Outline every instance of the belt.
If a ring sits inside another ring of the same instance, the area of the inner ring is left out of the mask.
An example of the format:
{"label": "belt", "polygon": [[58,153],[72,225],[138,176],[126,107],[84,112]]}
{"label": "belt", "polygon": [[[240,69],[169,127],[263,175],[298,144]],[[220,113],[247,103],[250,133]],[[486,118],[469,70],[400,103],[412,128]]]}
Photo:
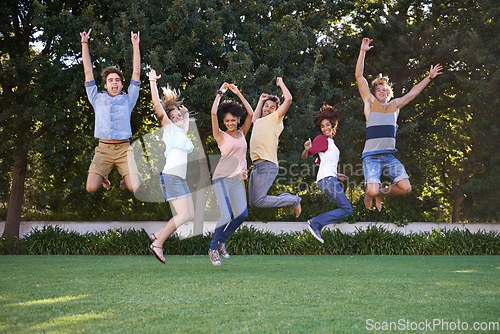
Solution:
{"label": "belt", "polygon": [[99,144],[100,143],[108,145],[118,145],[126,143],[130,143],[130,140],[126,140],[118,142],[107,142],[99,140]]}

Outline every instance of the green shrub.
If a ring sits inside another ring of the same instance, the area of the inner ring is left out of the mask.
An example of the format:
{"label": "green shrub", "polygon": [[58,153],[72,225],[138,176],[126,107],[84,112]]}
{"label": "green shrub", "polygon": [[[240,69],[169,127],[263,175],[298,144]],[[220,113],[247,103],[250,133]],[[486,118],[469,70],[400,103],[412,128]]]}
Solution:
{"label": "green shrub", "polygon": [[[226,242],[229,253],[237,255],[345,255],[500,255],[500,233],[493,231],[472,233],[468,230],[434,230],[430,232],[413,233],[406,235],[400,232],[389,231],[383,227],[371,226],[364,230],[358,229],[352,234],[345,234],[337,230],[326,230],[321,233],[325,243],[321,244],[307,231],[274,234],[268,231],[260,231],[252,226],[243,226]],[[73,231],[67,231],[58,226],[45,226],[40,229],[32,229],[24,239],[0,238],[0,254],[63,255],[143,255],[148,254],[148,246],[151,242],[145,230],[121,229],[79,234]],[[206,255],[213,234],[182,239],[175,235],[167,239],[164,245],[164,254],[169,255]]]}

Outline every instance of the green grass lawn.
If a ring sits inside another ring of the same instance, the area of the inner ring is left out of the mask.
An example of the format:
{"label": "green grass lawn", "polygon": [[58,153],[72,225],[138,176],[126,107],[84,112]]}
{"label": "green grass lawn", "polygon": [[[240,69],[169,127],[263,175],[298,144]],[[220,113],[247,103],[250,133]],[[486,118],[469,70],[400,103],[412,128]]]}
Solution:
{"label": "green grass lawn", "polygon": [[0,333],[26,333],[30,332],[59,333],[78,332],[101,333],[226,333],[360,333],[377,332],[385,326],[398,325],[392,332],[431,332],[424,322],[444,321],[463,327],[466,322],[469,330],[441,330],[444,323],[434,328],[436,332],[470,333],[474,322],[498,322],[500,313],[500,256],[234,256],[219,267],[213,267],[207,256],[168,256],[166,265],[162,265],[152,256],[0,256]]}

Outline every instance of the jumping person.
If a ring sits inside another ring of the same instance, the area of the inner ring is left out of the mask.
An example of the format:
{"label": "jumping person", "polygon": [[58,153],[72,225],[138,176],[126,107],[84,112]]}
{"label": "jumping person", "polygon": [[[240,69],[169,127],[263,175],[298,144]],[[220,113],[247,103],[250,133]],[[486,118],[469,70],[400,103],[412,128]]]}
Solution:
{"label": "jumping person", "polygon": [[253,168],[250,174],[249,185],[249,204],[253,207],[285,207],[293,209],[296,217],[301,214],[300,197],[286,193],[275,196],[268,195],[269,190],[277,177],[279,168],[278,163],[277,153],[279,137],[284,128],[283,119],[292,102],[292,96],[283,81],[281,77],[277,77],[277,86],[281,88],[284,98],[284,102],[280,106],[280,100],[277,96],[264,93],[260,97],[253,116],[253,123],[254,125],[250,141],[250,154],[253,164]]}
{"label": "jumping person", "polygon": [[136,192],[140,185],[138,173],[130,140],[132,136],[130,121],[132,111],[138,99],[140,84],[140,52],[139,45],[140,37],[139,33],[131,32],[131,39],[133,47],[133,69],[132,76],[128,90],[128,95],[122,92],[124,79],[121,70],[115,67],[107,67],[101,73],[106,91],[99,94],[94,78],[89,49],[89,38],[92,28],[87,32],[81,32],[82,56],[85,78],[85,85],[88,98],[95,112],[95,123],[94,136],[99,139],[99,144],[95,149],[95,154],[89,169],[86,185],[87,192],[94,193],[102,186],[106,189],[111,189],[108,175],[115,165],[122,176],[121,188],[127,187],[132,192]]}
{"label": "jumping person", "polygon": [[170,202],[173,206],[175,210],[175,215],[157,232],[149,236],[153,242],[148,248],[160,262],[165,263],[165,259],[163,253],[163,245],[165,241],[176,229],[189,220],[194,219],[194,208],[192,196],[189,189],[186,181],[187,165],[187,154],[193,151],[194,146],[190,139],[186,136],[189,128],[189,112],[182,104],[179,93],[168,86],[163,89],[164,100],[160,101],[156,81],[162,76],[157,76],[155,70],[151,70],[148,75],[150,83],[152,100],[158,119],[163,130],[163,135],[162,139],[165,144],[165,152],[166,162],[160,177],[160,184],[166,201]]}
{"label": "jumping person", "polygon": [[[211,116],[213,135],[221,152],[221,157],[213,174],[213,188],[219,203],[221,216],[217,223],[210,246],[209,252],[210,260],[215,267],[221,265],[220,255],[227,259],[230,257],[225,248],[225,242],[245,220],[248,216],[244,185],[241,181],[247,178],[247,165],[246,161],[247,143],[245,137],[251,126],[253,114],[251,106],[236,86],[232,84],[224,83],[217,92],[211,110]],[[218,112],[220,100],[228,88],[241,100],[246,110],[247,115],[242,126],[238,130],[238,125],[245,112],[241,104],[235,101],[225,100],[220,107],[223,122],[226,127],[226,131],[222,131],[219,127]]]}
{"label": "jumping person", "polygon": [[337,172],[337,168],[340,152],[334,142],[333,138],[336,134],[339,117],[338,111],[334,107],[327,105],[323,105],[315,117],[314,122],[316,127],[322,134],[317,136],[312,143],[310,139],[304,143],[304,150],[301,156],[304,159],[315,154],[319,154],[319,167],[316,180],[319,189],[331,200],[338,206],[338,208],[321,214],[308,220],[308,228],[314,237],[322,243],[325,243],[321,236],[321,229],[327,225],[334,223],[353,214],[352,207],[345,194],[339,180],[344,181],[348,179],[345,175]]}
{"label": "jumping person", "polygon": [[[365,146],[362,155],[363,167],[365,179],[366,191],[364,201],[366,208],[370,210],[374,197],[377,209],[381,212],[381,198],[390,195],[403,195],[411,192],[409,177],[400,161],[393,156],[396,151],[396,133],[399,110],[415,98],[437,75],[441,74],[442,66],[438,64],[430,67],[429,74],[419,83],[403,96],[390,101],[393,96],[392,86],[387,77],[379,77],[372,81],[370,90],[367,80],[363,77],[365,54],[373,47],[369,44],[373,41],[368,38],[363,38],[355,72],[357,85],[364,104],[364,111],[367,129]],[[380,189],[380,179],[383,172],[394,182],[390,186]]]}

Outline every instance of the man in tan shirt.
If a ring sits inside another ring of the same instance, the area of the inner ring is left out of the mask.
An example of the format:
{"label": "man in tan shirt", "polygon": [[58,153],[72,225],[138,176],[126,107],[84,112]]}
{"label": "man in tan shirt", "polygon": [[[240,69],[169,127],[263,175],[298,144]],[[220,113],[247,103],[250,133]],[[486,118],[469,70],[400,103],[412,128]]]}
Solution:
{"label": "man in tan shirt", "polygon": [[288,193],[284,193],[277,196],[268,195],[268,192],[275,180],[279,170],[278,163],[277,152],[279,137],[284,128],[283,119],[292,101],[292,97],[281,77],[277,77],[277,85],[281,88],[285,101],[280,105],[279,97],[272,95],[262,94],[256,107],[253,118],[254,125],[250,141],[250,154],[253,164],[253,168],[250,175],[249,184],[249,204],[253,207],[288,207],[294,210],[296,217],[301,214],[300,197]]}

